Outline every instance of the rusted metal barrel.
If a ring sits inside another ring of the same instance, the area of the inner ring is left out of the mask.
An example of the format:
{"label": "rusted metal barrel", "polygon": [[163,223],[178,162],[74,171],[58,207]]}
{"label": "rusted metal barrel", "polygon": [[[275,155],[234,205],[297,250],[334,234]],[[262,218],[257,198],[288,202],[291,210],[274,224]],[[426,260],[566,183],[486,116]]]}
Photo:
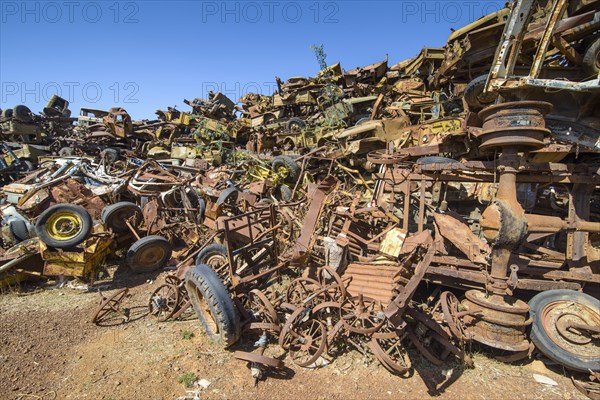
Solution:
{"label": "rusted metal barrel", "polygon": [[480,112],[479,116],[483,123],[483,130],[480,136],[481,141],[480,150],[493,150],[508,146],[522,150],[532,150],[542,148],[544,136],[551,132],[545,127],[544,116],[552,110],[552,104],[538,101],[521,101],[504,103],[488,107]]}

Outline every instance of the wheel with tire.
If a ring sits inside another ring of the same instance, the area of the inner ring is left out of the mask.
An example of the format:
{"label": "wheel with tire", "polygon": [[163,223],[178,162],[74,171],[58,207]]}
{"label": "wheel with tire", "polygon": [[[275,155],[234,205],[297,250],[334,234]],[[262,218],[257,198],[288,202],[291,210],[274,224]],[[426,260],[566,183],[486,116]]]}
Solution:
{"label": "wheel with tire", "polygon": [[481,75],[470,82],[465,89],[464,94],[464,98],[470,108],[475,109],[482,109],[488,106],[493,104],[496,98],[495,94],[488,93],[484,93],[485,85],[486,85],[488,76],[486,75]]}
{"label": "wheel with tire", "polygon": [[152,235],[140,239],[132,244],[127,252],[126,259],[126,263],[134,272],[139,273],[151,272],[159,269],[165,266],[171,257],[172,251],[171,244],[164,237],[156,235]]}
{"label": "wheel with tire", "polygon": [[600,300],[586,294],[570,290],[550,290],[539,293],[529,301],[530,313],[532,320],[531,339],[540,352],[546,356],[570,369],[581,372],[600,371],[600,340],[597,333],[600,326]]}
{"label": "wheel with tire", "polygon": [[88,238],[92,228],[93,223],[90,215],[85,208],[72,204],[58,204],[49,208],[40,215],[35,226],[36,232],[41,241],[50,247],[62,249],[74,247],[81,243]]}
{"label": "wheel with tire", "polygon": [[230,296],[228,291],[215,272],[208,265],[202,264],[188,270],[185,277],[185,285],[194,309],[206,333],[210,339],[226,348],[232,345],[239,339],[241,330],[239,316],[236,308]]}
{"label": "wheel with tire", "polygon": [[235,207],[238,197],[240,192],[236,186],[231,186],[221,192],[216,202],[217,205],[225,205]]}
{"label": "wheel with tire", "polygon": [[217,243],[213,243],[201,250],[196,257],[196,265],[200,265],[202,264],[210,266],[225,283],[228,273],[227,267],[229,263],[227,251],[226,247],[222,244]]}
{"label": "wheel with tire", "polygon": [[281,175],[285,182],[293,183],[297,182],[300,177],[301,169],[291,157],[287,156],[278,156],[273,159],[272,166],[272,170],[277,174]]}
{"label": "wheel with tire", "polygon": [[120,156],[120,154],[118,150],[113,148],[105,148],[101,153],[101,157],[107,160],[108,162],[113,163],[119,160]]}
{"label": "wheel with tire", "polygon": [[13,117],[13,110],[14,109],[10,108],[2,111],[2,118],[5,119],[9,119]]}
{"label": "wheel with tire", "polygon": [[73,156],[75,153],[74,149],[71,147],[64,147],[59,150],[58,155],[62,157],[66,157]]}
{"label": "wheel with tire", "polygon": [[197,208],[196,221],[200,224],[202,224],[204,220],[206,209],[206,203],[201,192],[194,188],[186,192],[193,207]]}
{"label": "wheel with tire", "polygon": [[292,132],[298,132],[305,128],[306,124],[302,119],[297,117],[293,117],[287,121],[286,126],[287,131]]}
{"label": "wheel with tire", "polygon": [[590,76],[597,77],[600,72],[600,38],[594,41],[587,49],[582,61],[582,66],[586,74]]}
{"label": "wheel with tire", "polygon": [[205,214],[206,210],[206,203],[204,199],[200,197],[199,196],[197,206],[198,210],[197,217],[197,222],[201,225],[204,221]]}
{"label": "wheel with tire", "polygon": [[137,227],[142,219],[142,209],[137,205],[130,202],[120,202],[107,206],[102,210],[101,215],[102,220],[107,227],[111,229],[115,233],[125,233],[129,231],[129,228],[126,222],[130,222],[133,227]]}
{"label": "wheel with tire", "polygon": [[292,201],[292,190],[286,185],[279,185],[276,189],[274,194],[277,199],[284,202],[288,202]]}
{"label": "wheel with tire", "polygon": [[31,110],[26,106],[24,105],[18,105],[13,108],[13,116],[14,118],[26,123],[32,122]]}
{"label": "wheel with tire", "polygon": [[28,240],[30,236],[27,224],[23,220],[15,218],[8,219],[8,224],[10,231],[18,243]]}

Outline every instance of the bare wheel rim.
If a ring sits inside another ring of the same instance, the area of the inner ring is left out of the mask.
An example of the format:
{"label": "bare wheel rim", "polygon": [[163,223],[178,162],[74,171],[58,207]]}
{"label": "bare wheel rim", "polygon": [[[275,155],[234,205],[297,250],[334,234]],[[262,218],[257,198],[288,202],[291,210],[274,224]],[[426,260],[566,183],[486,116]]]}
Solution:
{"label": "bare wheel rim", "polygon": [[298,326],[295,330],[297,334],[290,344],[290,354],[294,363],[302,367],[307,367],[315,363],[325,350],[327,341],[326,334],[326,329],[322,322],[313,319],[309,319]]}
{"label": "bare wheel rim", "polygon": [[153,292],[149,300],[149,313],[159,321],[164,321],[170,318],[176,310],[179,303],[179,291],[177,287],[170,284],[163,284]]}
{"label": "bare wheel rim", "polygon": [[377,301],[360,295],[359,296],[346,299],[340,309],[340,317],[343,323],[345,329],[351,332],[363,334],[370,334],[375,332],[385,323],[385,318],[381,304]]}
{"label": "bare wheel rim", "polygon": [[600,357],[600,341],[592,338],[590,334],[573,325],[583,325],[592,327],[596,327],[600,326],[600,314],[591,308],[581,304],[568,300],[559,300],[548,304],[540,311],[540,319],[542,327],[549,338],[554,343],[563,349],[582,358],[596,358]]}
{"label": "bare wheel rim", "polygon": [[286,293],[286,301],[290,304],[297,306],[306,306],[314,302],[314,301],[322,290],[322,288],[318,281],[308,278],[298,278],[291,283]]}

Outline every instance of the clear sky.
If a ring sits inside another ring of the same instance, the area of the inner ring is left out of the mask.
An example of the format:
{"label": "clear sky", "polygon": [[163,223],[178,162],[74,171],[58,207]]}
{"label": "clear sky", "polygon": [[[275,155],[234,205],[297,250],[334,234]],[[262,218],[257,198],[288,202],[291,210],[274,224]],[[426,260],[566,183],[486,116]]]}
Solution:
{"label": "clear sky", "polygon": [[127,109],[134,119],[153,118],[155,109],[176,106],[182,110],[189,110],[182,100],[205,96],[208,90],[220,90],[235,100],[248,91],[272,94],[276,75],[286,79],[292,76],[312,76],[320,69],[310,44],[324,44],[328,65],[339,61],[346,70],[380,61],[388,54],[390,65],[416,55],[422,47],[442,47],[453,29],[457,29],[484,15],[499,10],[506,1],[406,1],[296,1],[276,0],[254,1],[152,1],[96,1],[74,0],[42,1],[0,0],[0,108],[4,109],[19,104],[26,104],[35,112],[41,111],[48,98],[56,93],[71,101],[74,115],[82,107],[107,109],[118,105]]}

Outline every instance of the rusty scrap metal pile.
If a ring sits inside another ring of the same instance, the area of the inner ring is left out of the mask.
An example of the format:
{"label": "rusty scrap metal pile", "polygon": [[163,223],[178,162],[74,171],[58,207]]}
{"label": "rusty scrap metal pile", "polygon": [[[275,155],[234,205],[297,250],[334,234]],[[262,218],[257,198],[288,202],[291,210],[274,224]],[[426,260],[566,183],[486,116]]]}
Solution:
{"label": "rusty scrap metal pile", "polygon": [[[315,368],[351,347],[374,357],[389,371],[403,376],[411,370],[410,347],[436,366],[455,359],[471,365],[469,352],[474,343],[506,362],[528,358],[536,350],[571,370],[591,374],[600,372],[600,174],[599,1],[545,1],[521,0],[452,33],[445,48],[426,48],[416,57],[389,67],[386,61],[349,71],[325,64],[322,48],[315,49],[323,69],[313,78],[278,79],[278,91],[271,96],[247,94],[236,104],[221,93],[186,101],[192,111],[158,110],[156,120],[134,121],[124,109],[84,109],[73,119],[65,100],[55,96],[39,116],[22,105],[2,112],[3,252],[0,278],[3,286],[35,276],[74,276],[92,283],[104,274],[107,259],[117,259],[136,273],[171,270],[148,300],[149,313],[160,321],[177,319],[193,308],[209,338],[228,348],[248,339],[256,345],[253,352],[236,351],[233,356],[249,362],[256,380],[269,368],[282,368],[283,361],[268,356],[267,345],[277,343],[297,366]],[[93,322],[100,323],[109,313],[120,312],[126,289],[104,298]],[[595,379],[576,385],[591,397],[598,395]]]}

